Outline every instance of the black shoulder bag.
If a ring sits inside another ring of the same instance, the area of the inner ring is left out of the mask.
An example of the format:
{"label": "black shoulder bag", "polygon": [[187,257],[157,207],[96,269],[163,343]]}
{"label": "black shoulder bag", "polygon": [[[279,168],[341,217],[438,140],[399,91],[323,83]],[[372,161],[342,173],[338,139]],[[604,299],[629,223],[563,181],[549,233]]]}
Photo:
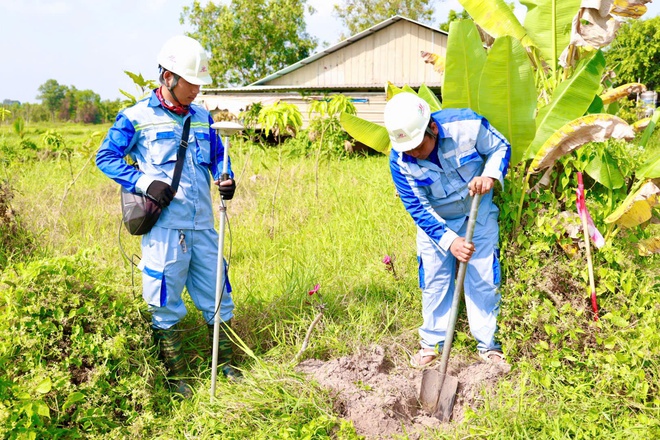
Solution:
{"label": "black shoulder bag", "polygon": [[[148,195],[129,192],[122,186],[121,194],[122,220],[126,228],[131,235],[142,235],[150,231],[160,216],[162,209],[158,203]],[[188,145],[188,139],[191,116],[185,120],[181,140],[177,155],[177,160],[171,186],[175,194],[178,188],[183,167],[183,163]]]}

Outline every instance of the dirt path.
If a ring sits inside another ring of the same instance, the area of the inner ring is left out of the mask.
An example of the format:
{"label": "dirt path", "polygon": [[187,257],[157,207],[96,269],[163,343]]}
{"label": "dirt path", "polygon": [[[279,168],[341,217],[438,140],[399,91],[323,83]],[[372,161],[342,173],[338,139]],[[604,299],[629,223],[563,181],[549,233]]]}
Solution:
{"label": "dirt path", "polygon": [[[336,399],[336,410],[343,417],[352,421],[358,433],[369,439],[387,439],[395,435],[405,434],[411,439],[423,438],[423,433],[427,430],[447,429],[447,426],[421,409],[418,403],[422,372],[405,365],[396,366],[382,346],[374,346],[359,353],[325,362],[313,359],[306,360],[298,365],[297,370],[315,379],[321,386],[331,389]],[[462,420],[466,406],[477,409],[480,405],[481,392],[484,388],[491,389],[499,378],[510,371],[510,366],[486,363],[476,359],[462,359],[452,356],[448,370],[449,374],[458,377],[459,385],[452,417],[453,422]]]}

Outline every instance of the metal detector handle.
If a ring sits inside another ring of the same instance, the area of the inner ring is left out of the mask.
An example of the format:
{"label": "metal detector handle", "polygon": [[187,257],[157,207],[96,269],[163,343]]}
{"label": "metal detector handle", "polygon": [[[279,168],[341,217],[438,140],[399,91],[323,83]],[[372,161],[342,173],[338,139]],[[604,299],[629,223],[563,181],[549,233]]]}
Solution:
{"label": "metal detector handle", "polygon": [[[455,327],[457,321],[458,309],[463,290],[463,286],[467,268],[467,263],[461,262],[459,265],[454,294],[450,311],[450,318],[443,347],[440,369],[441,381],[443,381],[446,373]],[[466,242],[471,243],[473,236],[480,202],[482,195],[476,193],[473,197],[469,216],[466,234],[465,238]]]}

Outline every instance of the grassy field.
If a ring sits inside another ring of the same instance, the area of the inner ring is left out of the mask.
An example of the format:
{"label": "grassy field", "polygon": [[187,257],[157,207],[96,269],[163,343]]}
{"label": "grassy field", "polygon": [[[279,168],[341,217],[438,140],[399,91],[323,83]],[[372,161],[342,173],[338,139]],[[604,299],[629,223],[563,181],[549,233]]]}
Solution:
{"label": "grassy field", "polygon": [[[384,155],[323,160],[316,174],[315,158],[291,153],[291,149],[263,148],[240,140],[232,141],[231,152],[239,189],[228,207],[229,225],[226,246],[236,306],[235,330],[241,339],[238,361],[247,378],[237,386],[220,381],[215,401],[209,397],[210,374],[204,323],[190,302],[184,324],[195,398],[182,402],[173,399],[164,382],[164,371],[151,344],[138,273],[122,255],[139,255],[139,240],[120,228],[119,186],[101,174],[90,159],[106,127],[58,126],[27,130],[26,136],[37,148],[26,147],[8,127],[0,127],[1,174],[6,192],[0,205],[11,206],[14,219],[3,243],[0,285],[0,329],[5,336],[0,343],[0,432],[4,438],[229,438],[360,439],[350,422],[339,417],[332,394],[295,372],[293,360],[322,301],[324,314],[301,358],[335,359],[376,343],[389,348],[394,363],[404,363],[417,345],[417,328],[421,319],[415,248],[415,227],[396,195]],[[502,207],[503,295],[500,336],[513,370],[461,420],[424,438],[571,438],[654,438],[660,436],[658,304],[660,300],[659,257],[638,257],[633,245],[645,232],[619,233],[607,247],[595,253],[601,320],[594,323],[589,312],[586,265],[581,252],[568,256],[557,243],[566,241],[554,218],[562,203],[543,196],[531,196],[521,229],[514,232],[510,214],[519,198],[509,192],[498,195]],[[476,346],[461,315],[455,346],[456,353],[472,353]],[[46,151],[42,139],[48,129],[61,133],[68,150]],[[393,257],[396,276],[381,262],[386,255]],[[320,296],[307,294],[318,283]]]}

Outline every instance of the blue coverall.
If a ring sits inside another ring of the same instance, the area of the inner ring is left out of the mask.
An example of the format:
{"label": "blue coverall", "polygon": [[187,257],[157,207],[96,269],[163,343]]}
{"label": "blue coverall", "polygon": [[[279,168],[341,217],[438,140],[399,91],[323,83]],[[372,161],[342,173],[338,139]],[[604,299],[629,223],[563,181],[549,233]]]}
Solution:
{"label": "blue coverall", "polygon": [[[409,155],[392,150],[390,156],[390,168],[395,186],[405,207],[417,226],[417,248],[419,268],[419,283],[422,290],[422,307],[423,323],[419,330],[421,348],[442,348],[446,335],[454,289],[457,259],[450,253],[450,246],[457,237],[465,236],[471,201],[467,184],[475,177],[484,176],[499,180],[502,185],[510,160],[510,144],[487,120],[469,109],[444,109],[431,114],[431,118],[437,125],[439,132],[434,149],[426,160],[419,160]],[[497,220],[499,211],[493,202],[493,192],[482,195],[473,240],[475,251],[468,263],[464,288],[470,330],[477,341],[479,351],[497,350],[501,347],[495,338],[500,297],[499,293],[500,275]]]}
{"label": "blue coverall", "polygon": [[[215,300],[218,246],[218,234],[215,229],[211,193],[211,174],[216,181],[222,173],[224,146],[210,125],[214,123],[208,111],[193,103],[189,108],[189,113],[183,117],[164,109],[153,90],[151,96],[120,112],[97,153],[96,164],[102,172],[131,192],[145,193],[152,182],[156,179],[171,184],[185,118],[192,117],[185,160],[178,190],[170,205],[164,208],[157,222],[150,232],[142,236],[142,258],[139,265],[143,281],[143,296],[152,314],[152,326],[158,329],[168,329],[180,321],[187,313],[182,297],[184,285],[196,307],[201,311],[207,323],[212,324],[215,318]],[[222,262],[225,268],[225,284],[219,313],[221,321],[227,321],[233,317],[234,306],[226,270],[226,262]],[[139,170],[127,163],[124,158],[127,154],[138,164]],[[227,171],[233,179],[230,163]]]}

